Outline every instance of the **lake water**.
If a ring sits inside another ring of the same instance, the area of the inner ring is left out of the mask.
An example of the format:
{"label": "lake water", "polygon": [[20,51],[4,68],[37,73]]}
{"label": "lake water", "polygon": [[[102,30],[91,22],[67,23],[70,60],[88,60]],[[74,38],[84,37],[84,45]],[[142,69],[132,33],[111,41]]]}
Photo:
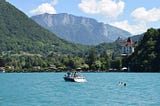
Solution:
{"label": "lake water", "polygon": [[[64,82],[63,77],[64,73],[0,73],[0,106],[160,106],[160,73],[82,73],[86,78],[89,81],[84,83]],[[126,82],[128,86],[119,86],[119,82]]]}

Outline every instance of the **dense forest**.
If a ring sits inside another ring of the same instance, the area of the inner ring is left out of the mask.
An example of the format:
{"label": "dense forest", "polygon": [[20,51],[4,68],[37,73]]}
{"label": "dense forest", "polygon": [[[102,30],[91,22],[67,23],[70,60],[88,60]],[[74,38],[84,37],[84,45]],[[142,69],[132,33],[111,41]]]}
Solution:
{"label": "dense forest", "polygon": [[146,33],[144,33],[144,37],[143,38],[139,43],[135,50],[135,52],[131,55],[124,59],[124,64],[130,68],[130,71],[135,72],[160,72],[160,30],[155,29],[151,28],[152,29],[148,29]]}
{"label": "dense forest", "polygon": [[120,57],[118,58],[117,56],[116,58],[112,56],[112,51],[108,50],[105,51],[99,54],[95,48],[91,48],[87,54],[83,56],[69,55],[60,55],[54,56],[56,55],[52,53],[50,54],[45,56],[33,54],[28,54],[24,53],[18,54],[9,54],[1,55],[0,60],[0,66],[6,67],[5,68],[7,72],[28,72],[33,71],[31,72],[38,71],[59,71],[74,70],[78,68],[82,68],[85,71],[109,71],[109,70],[113,71],[114,68],[114,71],[120,70],[122,66],[122,61]]}

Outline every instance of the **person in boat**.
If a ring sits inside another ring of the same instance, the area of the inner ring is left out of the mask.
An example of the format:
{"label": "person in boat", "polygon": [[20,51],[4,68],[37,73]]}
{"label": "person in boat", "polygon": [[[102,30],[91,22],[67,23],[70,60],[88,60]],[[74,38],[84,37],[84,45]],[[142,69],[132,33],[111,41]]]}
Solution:
{"label": "person in boat", "polygon": [[67,72],[67,77],[70,77],[71,73],[69,72]]}
{"label": "person in boat", "polygon": [[74,77],[77,77],[77,72],[74,72]]}

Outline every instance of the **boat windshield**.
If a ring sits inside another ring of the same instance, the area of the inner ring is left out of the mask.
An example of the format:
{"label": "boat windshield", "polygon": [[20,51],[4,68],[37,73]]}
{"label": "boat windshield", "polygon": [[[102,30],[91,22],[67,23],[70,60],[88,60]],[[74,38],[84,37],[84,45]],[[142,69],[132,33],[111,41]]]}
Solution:
{"label": "boat windshield", "polygon": [[83,75],[79,72],[67,72],[65,75],[65,77],[83,77]]}

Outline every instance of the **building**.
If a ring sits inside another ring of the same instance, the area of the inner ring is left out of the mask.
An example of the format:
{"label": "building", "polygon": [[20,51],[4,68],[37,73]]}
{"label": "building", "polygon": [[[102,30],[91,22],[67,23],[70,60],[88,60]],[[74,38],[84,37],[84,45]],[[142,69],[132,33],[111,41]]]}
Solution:
{"label": "building", "polygon": [[125,41],[122,45],[122,54],[121,55],[123,56],[132,54],[134,51],[135,43],[133,42],[132,41],[130,37],[129,37],[126,42]]}
{"label": "building", "polygon": [[5,72],[5,67],[0,67],[0,73]]}

